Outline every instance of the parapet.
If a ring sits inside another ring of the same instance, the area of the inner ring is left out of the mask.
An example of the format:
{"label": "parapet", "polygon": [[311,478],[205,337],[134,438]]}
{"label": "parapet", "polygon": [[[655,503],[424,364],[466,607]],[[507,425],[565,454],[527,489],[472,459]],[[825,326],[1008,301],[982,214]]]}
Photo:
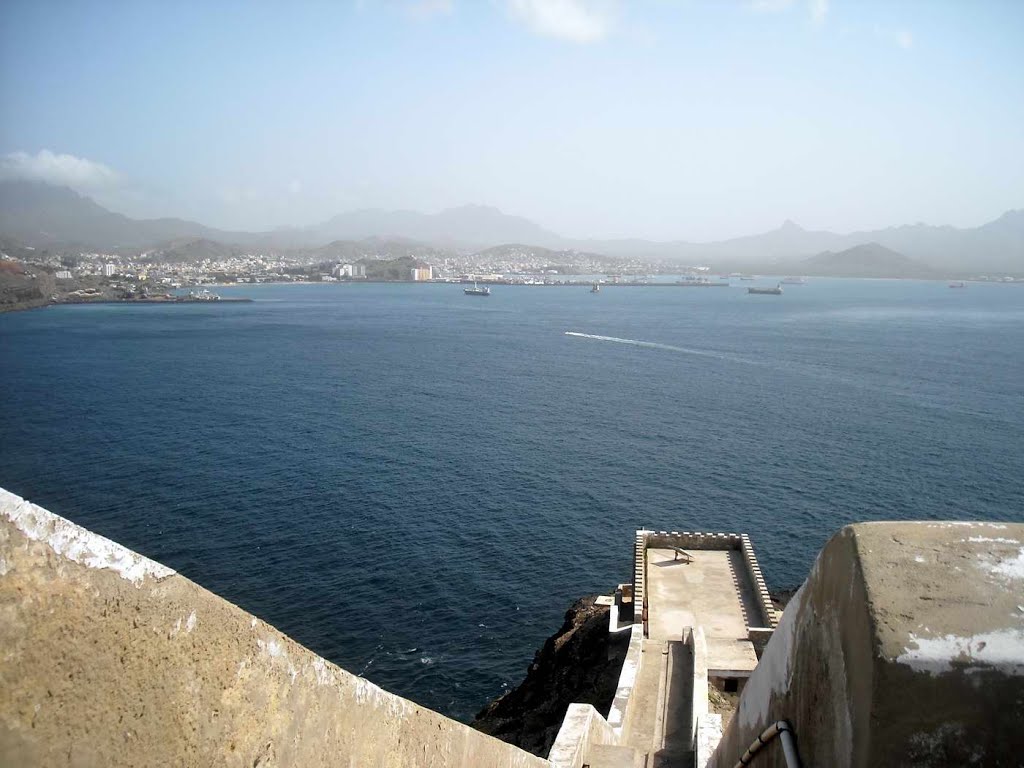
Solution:
{"label": "parapet", "polygon": [[[739,707],[709,765],[730,768],[768,725],[786,719],[794,729],[800,755],[806,765],[867,766],[1018,765],[1024,752],[1024,598],[1024,524],[927,522],[919,523],[866,523],[845,527],[826,544],[805,583],[791,601],[741,697]],[[782,751],[777,743],[758,753],[757,766],[786,766]]]}
{"label": "parapet", "polygon": [[328,662],[255,617],[161,565],[0,489],[0,765],[78,766],[207,765],[269,768],[346,765],[541,768],[549,762],[395,695]]}

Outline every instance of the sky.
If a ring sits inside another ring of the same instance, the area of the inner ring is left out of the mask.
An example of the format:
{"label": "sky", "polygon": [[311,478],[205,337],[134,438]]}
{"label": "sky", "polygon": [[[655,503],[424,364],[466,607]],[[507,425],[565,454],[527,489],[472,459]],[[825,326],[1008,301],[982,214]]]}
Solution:
{"label": "sky", "polygon": [[432,212],[466,204],[492,205],[568,237],[711,240],[766,231],[790,218],[806,228],[844,232],[920,222],[975,227],[1024,204],[1024,1],[732,0],[378,0],[311,2],[7,0],[0,4],[0,175],[63,183],[115,210],[136,217],[179,216],[222,228],[257,230],[310,224],[363,207]]}

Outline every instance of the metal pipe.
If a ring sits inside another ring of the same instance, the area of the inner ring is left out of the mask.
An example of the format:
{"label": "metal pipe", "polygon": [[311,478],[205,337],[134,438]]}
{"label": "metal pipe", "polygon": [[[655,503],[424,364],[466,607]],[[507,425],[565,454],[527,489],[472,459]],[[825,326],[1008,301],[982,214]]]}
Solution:
{"label": "metal pipe", "polygon": [[739,759],[734,768],[744,768],[750,764],[756,754],[776,737],[780,738],[787,768],[801,768],[801,764],[795,741],[795,733],[787,720],[781,720],[772,724],[762,731]]}

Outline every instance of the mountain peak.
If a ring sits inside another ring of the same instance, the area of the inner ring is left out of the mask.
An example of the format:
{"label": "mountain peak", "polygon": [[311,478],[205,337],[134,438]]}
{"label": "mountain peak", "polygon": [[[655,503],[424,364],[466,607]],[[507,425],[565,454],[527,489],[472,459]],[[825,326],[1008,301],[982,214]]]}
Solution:
{"label": "mountain peak", "polygon": [[802,232],[805,230],[803,228],[790,219],[786,219],[778,230],[785,232]]}

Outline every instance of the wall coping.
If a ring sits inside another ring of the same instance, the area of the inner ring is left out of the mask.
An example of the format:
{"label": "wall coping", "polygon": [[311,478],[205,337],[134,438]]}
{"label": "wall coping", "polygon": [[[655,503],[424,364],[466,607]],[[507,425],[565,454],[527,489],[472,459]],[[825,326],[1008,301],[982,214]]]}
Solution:
{"label": "wall coping", "polygon": [[617,745],[619,741],[616,733],[609,724],[591,704],[571,703],[568,708],[548,757],[551,768],[582,768],[585,759],[591,747],[599,745]]}
{"label": "wall coping", "polygon": [[609,711],[607,720],[612,727],[617,737],[621,738],[623,727],[627,717],[632,694],[641,667],[643,655],[643,632],[634,624],[632,630],[627,653],[624,659],[616,689],[616,693]]}

